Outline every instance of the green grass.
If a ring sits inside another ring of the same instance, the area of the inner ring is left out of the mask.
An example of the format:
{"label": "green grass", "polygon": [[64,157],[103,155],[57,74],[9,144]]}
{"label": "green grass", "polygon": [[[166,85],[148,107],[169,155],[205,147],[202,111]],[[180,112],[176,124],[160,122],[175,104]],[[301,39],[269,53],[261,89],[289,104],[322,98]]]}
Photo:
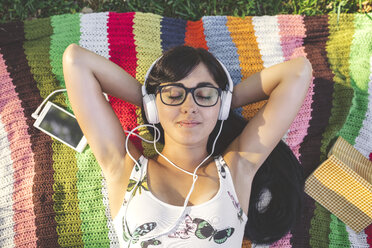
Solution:
{"label": "green grass", "polygon": [[55,0],[40,1],[38,0],[0,0],[0,22],[19,21],[27,20],[35,18],[47,17],[58,14],[73,13],[81,12],[84,7],[90,8],[95,12],[109,11],[122,12],[129,12],[134,11],[149,12],[169,17],[181,18],[189,20],[199,20],[202,16],[211,15],[252,16],[287,14],[316,15],[327,14],[331,12],[338,13],[350,13],[363,12],[365,6],[372,6],[372,0],[363,1],[364,5],[361,0],[290,0],[286,1],[272,0],[207,0],[203,1],[193,0],[165,0],[161,1],[157,0],[79,0],[75,1]]}

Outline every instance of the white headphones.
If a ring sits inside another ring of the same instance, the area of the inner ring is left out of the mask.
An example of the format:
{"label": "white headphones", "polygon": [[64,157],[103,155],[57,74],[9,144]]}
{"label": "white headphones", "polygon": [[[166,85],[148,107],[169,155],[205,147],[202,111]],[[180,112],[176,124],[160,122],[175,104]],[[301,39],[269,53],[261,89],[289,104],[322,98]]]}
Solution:
{"label": "white headphones", "polygon": [[[144,109],[147,119],[150,124],[155,124],[159,123],[159,119],[155,101],[156,97],[155,94],[148,94],[146,90],[146,85],[148,77],[153,68],[156,63],[161,57],[155,60],[148,70],[145,76],[145,80],[142,86],[141,90],[142,92]],[[225,120],[228,118],[230,109],[233,89],[233,83],[230,75],[225,66],[217,59],[224,71],[228,79],[228,84],[225,90],[222,91],[221,98],[221,106],[219,114],[218,120]]]}

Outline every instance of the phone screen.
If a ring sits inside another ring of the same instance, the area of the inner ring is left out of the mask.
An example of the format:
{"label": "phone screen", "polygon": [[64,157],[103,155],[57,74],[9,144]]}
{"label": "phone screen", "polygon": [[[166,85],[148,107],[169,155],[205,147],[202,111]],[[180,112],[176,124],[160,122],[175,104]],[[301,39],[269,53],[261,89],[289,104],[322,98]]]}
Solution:
{"label": "phone screen", "polygon": [[52,104],[45,116],[41,122],[39,126],[48,132],[63,140],[67,143],[74,147],[77,147],[79,143],[83,136],[83,134],[77,121],[75,118],[56,108]]}

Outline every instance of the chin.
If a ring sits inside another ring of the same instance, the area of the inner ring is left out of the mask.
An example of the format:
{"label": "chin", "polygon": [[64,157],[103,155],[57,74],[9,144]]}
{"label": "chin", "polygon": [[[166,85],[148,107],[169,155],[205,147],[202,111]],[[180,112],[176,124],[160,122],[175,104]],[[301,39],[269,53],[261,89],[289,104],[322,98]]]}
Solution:
{"label": "chin", "polygon": [[184,132],[178,131],[175,135],[169,136],[168,137],[166,140],[172,140],[172,141],[182,145],[185,145],[190,146],[202,143],[207,142],[208,138],[208,136],[206,137],[202,137],[205,136],[200,134],[202,133],[196,132],[198,133],[192,132]]}

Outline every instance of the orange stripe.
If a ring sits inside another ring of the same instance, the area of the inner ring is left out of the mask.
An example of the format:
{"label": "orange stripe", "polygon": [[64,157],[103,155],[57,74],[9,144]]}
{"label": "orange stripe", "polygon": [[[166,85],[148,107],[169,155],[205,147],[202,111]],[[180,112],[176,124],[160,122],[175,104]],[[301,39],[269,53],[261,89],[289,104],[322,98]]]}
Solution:
{"label": "orange stripe", "polygon": [[[254,28],[252,22],[252,17],[247,17],[243,18],[237,17],[232,17],[228,16],[227,19],[227,27],[230,32],[232,40],[237,48],[237,51],[239,55],[240,66],[241,68],[242,80],[257,72],[262,70],[264,68],[263,63],[258,45],[255,34]],[[243,106],[242,115],[247,119],[252,118],[257,112],[267,101],[262,101],[257,103],[256,103],[245,106]]]}
{"label": "orange stripe", "polygon": [[251,248],[251,241],[245,238],[244,237],[242,244],[242,248]]}
{"label": "orange stripe", "polygon": [[207,42],[206,41],[205,37],[203,24],[202,20],[198,20],[200,21],[188,21],[186,26],[185,41],[185,45],[195,47],[200,47],[205,49],[208,50]]}

